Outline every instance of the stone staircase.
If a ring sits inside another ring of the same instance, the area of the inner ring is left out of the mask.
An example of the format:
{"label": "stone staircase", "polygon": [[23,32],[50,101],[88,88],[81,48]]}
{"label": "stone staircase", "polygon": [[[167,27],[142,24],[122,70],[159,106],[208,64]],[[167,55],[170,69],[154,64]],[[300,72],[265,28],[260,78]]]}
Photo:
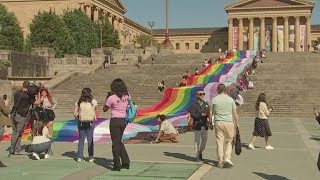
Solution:
{"label": "stone staircase", "polygon": [[156,58],[154,65],[151,65],[151,60],[144,60],[141,67],[137,68],[134,64],[137,62],[128,61],[130,62],[124,61],[118,64],[113,64],[107,69],[100,70],[92,75],[82,75],[80,74],[63,83],[53,90],[53,96],[58,100],[58,104],[55,110],[58,119],[65,119],[72,118],[74,103],[79,99],[82,88],[87,87],[92,89],[94,98],[98,100],[98,109],[101,113],[104,101],[108,91],[110,91],[110,83],[116,78],[122,78],[126,83],[132,97],[138,108],[145,108],[153,105],[159,102],[163,98],[163,93],[159,93],[157,89],[157,83],[162,80],[164,80],[167,87],[176,87],[180,82],[183,75],[184,75],[185,69],[188,69],[190,73],[194,73],[196,68],[201,69],[204,59],[213,57],[215,58],[219,56],[218,54],[211,54],[179,54],[167,56],[160,56]]}
{"label": "stone staircase", "polygon": [[245,92],[242,92],[245,104],[239,108],[239,114],[243,116],[254,116],[255,110],[254,106],[260,92],[265,92],[267,95],[267,100],[270,106],[276,107],[272,114],[273,117],[313,117],[313,107],[320,109],[320,84],[318,84],[320,77],[317,73],[320,67],[320,55],[312,53],[269,53],[263,64],[259,63],[257,72],[252,78],[256,89]]}

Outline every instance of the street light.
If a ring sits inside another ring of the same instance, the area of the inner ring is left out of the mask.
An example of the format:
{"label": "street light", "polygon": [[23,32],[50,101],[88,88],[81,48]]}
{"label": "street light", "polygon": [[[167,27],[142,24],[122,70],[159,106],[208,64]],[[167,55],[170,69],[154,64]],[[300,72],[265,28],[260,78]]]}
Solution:
{"label": "street light", "polygon": [[102,28],[103,22],[100,18],[98,21],[98,23],[100,26],[100,47],[102,50],[102,43],[103,45],[102,40]]}
{"label": "street light", "polygon": [[123,48],[124,56],[123,60],[125,60],[126,53],[125,53],[126,39],[129,34],[130,34],[128,29],[127,29],[123,31],[121,31],[121,33],[124,37],[124,44]]}
{"label": "street light", "polygon": [[155,23],[156,22],[150,21],[152,22],[148,22],[149,27],[150,25],[151,31],[151,36],[150,34],[151,40],[151,46],[153,46],[153,33],[152,28],[154,27]]}

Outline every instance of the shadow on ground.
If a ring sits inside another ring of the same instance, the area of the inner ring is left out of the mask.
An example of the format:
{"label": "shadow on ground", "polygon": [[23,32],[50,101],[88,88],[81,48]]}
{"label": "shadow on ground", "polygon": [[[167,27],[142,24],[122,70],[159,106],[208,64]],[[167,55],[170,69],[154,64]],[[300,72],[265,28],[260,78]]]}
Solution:
{"label": "shadow on ground", "polygon": [[270,175],[263,173],[257,172],[253,172],[253,174],[255,174],[265,179],[270,180],[290,180],[287,178],[282,176],[276,175]]}
{"label": "shadow on ground", "polygon": [[164,152],[163,151],[164,155],[172,157],[179,159],[188,160],[186,161],[191,161],[195,162],[197,160],[196,157],[192,157],[185,154],[179,153],[166,152]]}
{"label": "shadow on ground", "polygon": [[[113,164],[112,160],[109,160],[105,158],[101,158],[95,157],[94,160],[95,158],[94,162],[95,164],[110,170],[113,168]],[[77,157],[77,153],[74,151],[69,151],[64,153],[61,155],[67,157],[76,161]]]}
{"label": "shadow on ground", "polygon": [[6,167],[8,166],[4,165],[0,160],[0,168]]}
{"label": "shadow on ground", "polygon": [[312,140],[319,141],[320,141],[320,137],[311,137],[310,139]]}

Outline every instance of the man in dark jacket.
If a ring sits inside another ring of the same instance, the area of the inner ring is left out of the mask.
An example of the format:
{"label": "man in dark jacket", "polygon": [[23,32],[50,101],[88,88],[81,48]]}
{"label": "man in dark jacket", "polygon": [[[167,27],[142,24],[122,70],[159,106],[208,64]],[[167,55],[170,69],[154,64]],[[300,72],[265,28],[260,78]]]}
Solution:
{"label": "man in dark jacket", "polygon": [[205,94],[202,90],[198,90],[196,93],[197,99],[191,106],[189,109],[190,115],[193,120],[193,125],[192,127],[194,134],[195,139],[194,146],[197,161],[203,161],[203,158],[202,153],[204,150],[206,145],[208,132],[208,121],[211,117],[210,112],[210,107],[208,103],[204,101],[204,98]]}

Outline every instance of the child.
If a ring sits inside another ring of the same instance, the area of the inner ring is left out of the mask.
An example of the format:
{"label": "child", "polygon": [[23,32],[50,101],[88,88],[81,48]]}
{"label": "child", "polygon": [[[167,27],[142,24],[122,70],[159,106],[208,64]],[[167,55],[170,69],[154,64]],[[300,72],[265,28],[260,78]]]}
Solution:
{"label": "child", "polygon": [[49,133],[48,128],[44,125],[44,121],[42,120],[37,120],[34,125],[32,133],[33,137],[31,148],[33,153],[32,154],[33,157],[37,160],[39,160],[40,159],[39,154],[44,153],[46,153],[45,154],[44,158],[46,159],[50,158],[49,154],[51,147],[51,137]]}
{"label": "child", "polygon": [[166,120],[166,116],[164,115],[157,115],[156,118],[159,123],[159,131],[157,137],[155,141],[156,143],[163,142],[169,142],[169,143],[173,142],[177,143],[179,141],[175,138],[177,138],[178,133],[176,129],[174,127],[170,122]]}

